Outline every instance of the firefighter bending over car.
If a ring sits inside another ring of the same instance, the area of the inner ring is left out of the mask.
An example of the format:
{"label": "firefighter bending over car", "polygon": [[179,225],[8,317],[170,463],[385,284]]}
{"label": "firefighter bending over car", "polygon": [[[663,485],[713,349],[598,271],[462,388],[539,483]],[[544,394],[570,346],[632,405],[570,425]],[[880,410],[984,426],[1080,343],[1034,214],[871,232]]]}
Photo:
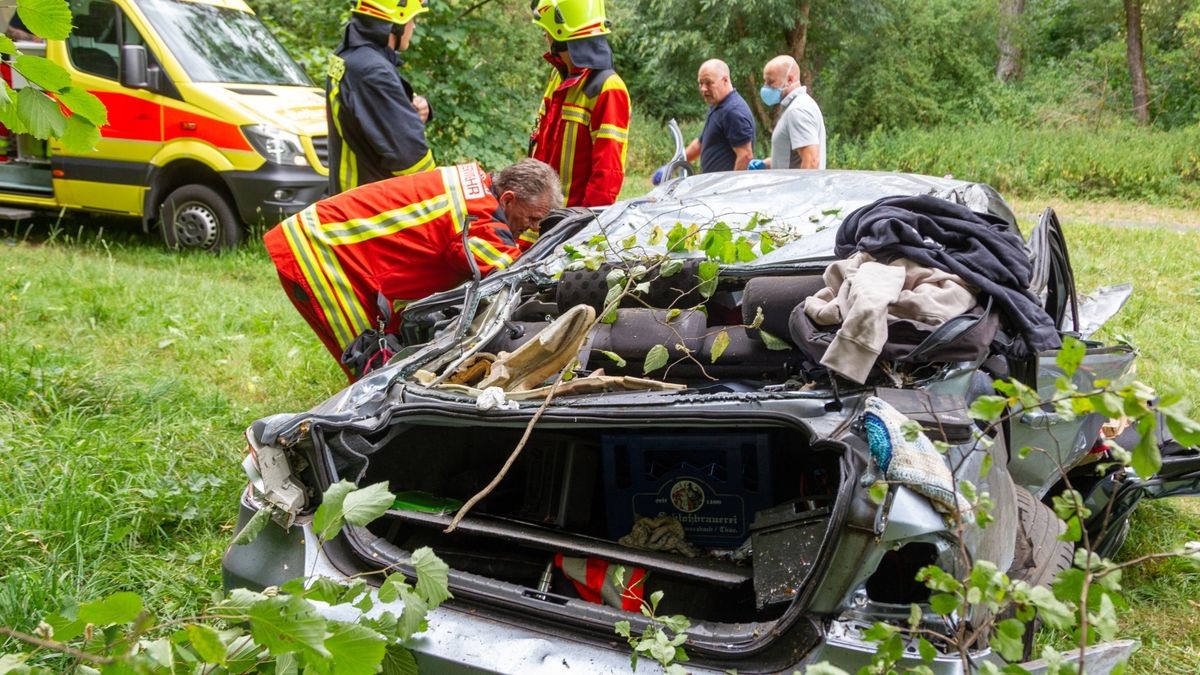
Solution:
{"label": "firefighter bending over car", "polygon": [[543,57],[554,66],[543,96],[536,127],[530,142],[530,156],[548,163],[559,172],[567,206],[605,206],[615,202],[622,186],[631,109],[629,94],[623,81],[613,69],[612,53],[606,37],[610,31],[603,0],[535,0],[533,22],[546,30],[550,49]]}
{"label": "firefighter bending over car", "polygon": [[428,10],[422,0],[358,0],[340,45],[330,59],[327,74],[327,104],[330,195],[394,176],[411,174],[435,168],[434,158],[426,142],[425,125],[432,113],[424,97],[414,95],[413,88],[397,71],[398,52],[406,50],[415,28],[415,16]]}
{"label": "firefighter bending over car", "polygon": [[[339,364],[345,351],[364,332],[382,327],[409,302],[452,288],[478,275],[483,276],[509,266],[526,247],[542,218],[562,201],[559,178],[550,166],[533,159],[524,159],[490,176],[475,163],[444,167],[414,175],[397,177],[365,185],[320,201],[278,224],[264,235],[265,244],[289,298]],[[342,364],[351,380],[357,374]]]}

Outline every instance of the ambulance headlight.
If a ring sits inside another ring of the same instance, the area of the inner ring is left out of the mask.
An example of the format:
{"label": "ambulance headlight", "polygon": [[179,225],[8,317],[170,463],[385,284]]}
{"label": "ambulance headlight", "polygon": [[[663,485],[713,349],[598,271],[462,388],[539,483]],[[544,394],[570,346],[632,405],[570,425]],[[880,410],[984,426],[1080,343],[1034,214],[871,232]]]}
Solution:
{"label": "ambulance headlight", "polygon": [[304,166],[308,165],[300,139],[297,135],[283,131],[269,125],[249,125],[241,127],[246,137],[255,150],[270,162],[283,165]]}

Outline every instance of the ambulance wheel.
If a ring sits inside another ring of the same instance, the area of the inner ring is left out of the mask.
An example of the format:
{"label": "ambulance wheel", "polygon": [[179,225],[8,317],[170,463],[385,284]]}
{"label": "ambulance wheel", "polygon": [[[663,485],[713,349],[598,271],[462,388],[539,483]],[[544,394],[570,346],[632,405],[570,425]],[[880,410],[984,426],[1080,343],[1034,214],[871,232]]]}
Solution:
{"label": "ambulance wheel", "polygon": [[242,239],[242,226],[228,202],[218,191],[204,185],[192,184],[180,187],[171,192],[161,205],[161,223],[164,241],[168,248],[215,252],[236,247]]}

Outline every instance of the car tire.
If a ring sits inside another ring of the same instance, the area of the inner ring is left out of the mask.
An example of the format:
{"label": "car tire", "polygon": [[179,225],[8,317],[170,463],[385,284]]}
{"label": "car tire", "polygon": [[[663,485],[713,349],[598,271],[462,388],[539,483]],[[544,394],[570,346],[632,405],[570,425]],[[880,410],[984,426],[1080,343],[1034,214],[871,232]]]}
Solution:
{"label": "car tire", "polygon": [[[1023,487],[1015,486],[1015,494],[1018,511],[1018,528],[1015,545],[1013,563],[1007,572],[1010,580],[1021,580],[1033,586],[1050,586],[1059,573],[1073,564],[1074,547],[1071,542],[1058,540],[1058,536],[1065,531],[1066,525],[1049,506],[1039,501]],[[1036,631],[1040,626],[1040,619],[1035,619],[1027,623],[1023,639],[1023,659],[1027,661],[1032,658]],[[1012,618],[1014,612],[1010,610],[1003,613],[998,619]]]}
{"label": "car tire", "polygon": [[215,252],[236,247],[241,242],[243,231],[241,224],[228,200],[216,190],[205,185],[189,184],[178,188],[171,192],[161,204],[161,227],[164,243],[170,249]]}

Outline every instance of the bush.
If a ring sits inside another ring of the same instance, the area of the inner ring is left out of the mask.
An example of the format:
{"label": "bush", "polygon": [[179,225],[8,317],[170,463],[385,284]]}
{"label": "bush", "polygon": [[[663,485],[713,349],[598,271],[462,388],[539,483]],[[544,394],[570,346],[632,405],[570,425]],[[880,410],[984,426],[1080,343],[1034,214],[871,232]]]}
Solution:
{"label": "bush", "polygon": [[910,172],[937,176],[949,174],[962,179],[987,183],[1006,195],[1045,196],[1146,201],[1178,205],[1194,205],[1200,198],[1200,125],[1169,131],[1156,131],[1123,126],[1097,129],[1075,128],[1061,130],[1024,128],[999,123],[918,130],[877,132],[854,142],[833,138],[830,150],[830,167]]}

